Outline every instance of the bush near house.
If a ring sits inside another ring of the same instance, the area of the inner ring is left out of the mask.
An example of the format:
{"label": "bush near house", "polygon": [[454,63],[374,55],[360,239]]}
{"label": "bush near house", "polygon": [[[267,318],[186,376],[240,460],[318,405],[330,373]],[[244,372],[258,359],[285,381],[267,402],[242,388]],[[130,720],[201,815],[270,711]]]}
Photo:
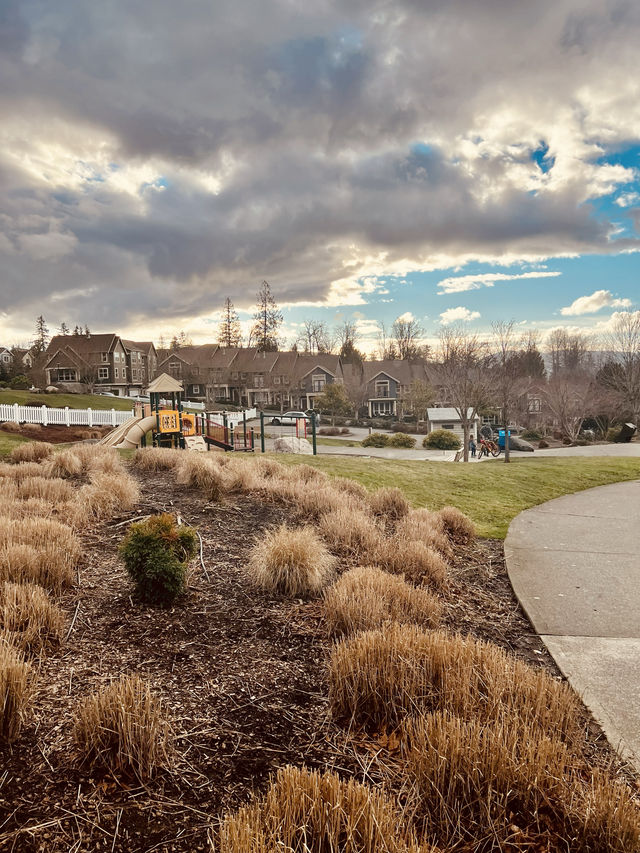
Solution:
{"label": "bush near house", "polygon": [[383,433],[373,432],[360,443],[364,447],[386,447],[389,445],[390,437]]}
{"label": "bush near house", "polygon": [[423,441],[423,447],[430,449],[453,450],[457,450],[461,448],[461,443],[458,437],[451,431],[443,429],[433,431],[426,436]]}
{"label": "bush near house", "polygon": [[399,448],[414,448],[416,444],[416,439],[409,435],[400,432],[396,432],[389,438],[389,446]]}

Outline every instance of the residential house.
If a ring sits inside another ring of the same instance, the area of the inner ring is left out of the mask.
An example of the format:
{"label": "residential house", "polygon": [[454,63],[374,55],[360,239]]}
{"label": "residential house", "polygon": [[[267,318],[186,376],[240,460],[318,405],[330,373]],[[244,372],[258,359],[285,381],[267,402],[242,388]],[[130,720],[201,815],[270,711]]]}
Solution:
{"label": "residential house", "polygon": [[410,409],[410,404],[407,399],[412,384],[419,381],[425,383],[429,382],[425,362],[412,362],[403,360],[365,361],[363,367],[364,380],[367,387],[367,408],[369,417],[402,417],[405,412]]}
{"label": "residential house", "polygon": [[130,396],[138,396],[145,392],[147,386],[156,372],[157,366],[157,354],[153,342],[138,342],[121,339],[126,354]]}
{"label": "residential house", "polygon": [[71,335],[59,335],[52,338],[47,348],[42,369],[44,376],[45,385],[60,386],[72,392],[103,391],[119,396],[129,396],[131,390],[139,389],[141,383],[130,384],[127,363],[127,352],[120,338],[114,333],[107,334]]}

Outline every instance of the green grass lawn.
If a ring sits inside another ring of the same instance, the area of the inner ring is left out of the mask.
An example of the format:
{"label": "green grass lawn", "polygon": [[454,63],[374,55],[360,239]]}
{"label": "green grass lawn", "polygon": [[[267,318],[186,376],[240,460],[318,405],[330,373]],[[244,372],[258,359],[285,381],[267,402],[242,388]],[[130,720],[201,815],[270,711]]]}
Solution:
{"label": "green grass lawn", "polygon": [[62,408],[67,407],[75,409],[81,409],[90,408],[98,410],[130,410],[134,407],[132,401],[119,398],[96,395],[70,394],[59,393],[55,394],[35,394],[28,391],[0,390],[0,404],[15,404],[39,407],[43,405],[53,408]]}
{"label": "green grass lawn", "polygon": [[30,440],[20,435],[7,433],[0,431],[0,458],[8,456],[14,447]]}
{"label": "green grass lawn", "polygon": [[603,457],[597,458],[560,458],[541,460],[518,459],[509,464],[489,462],[478,465],[456,463],[334,457],[327,456],[307,457],[278,454],[272,457],[288,464],[311,464],[335,476],[345,476],[361,482],[370,489],[386,486],[400,487],[413,505],[438,509],[446,505],[455,505],[473,519],[481,536],[489,538],[504,538],[510,521],[521,511],[554,498],[593,487],[627,480],[640,479],[640,459]]}

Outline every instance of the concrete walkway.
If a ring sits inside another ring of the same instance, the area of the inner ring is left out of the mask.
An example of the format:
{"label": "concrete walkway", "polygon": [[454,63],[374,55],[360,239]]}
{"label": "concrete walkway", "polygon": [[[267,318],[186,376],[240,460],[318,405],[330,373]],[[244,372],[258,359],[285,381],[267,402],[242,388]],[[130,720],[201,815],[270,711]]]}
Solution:
{"label": "concrete walkway", "polygon": [[640,480],[601,487],[553,500],[518,515],[510,526],[505,545],[507,570],[518,599],[560,668],[602,726],[610,742],[640,771]]}

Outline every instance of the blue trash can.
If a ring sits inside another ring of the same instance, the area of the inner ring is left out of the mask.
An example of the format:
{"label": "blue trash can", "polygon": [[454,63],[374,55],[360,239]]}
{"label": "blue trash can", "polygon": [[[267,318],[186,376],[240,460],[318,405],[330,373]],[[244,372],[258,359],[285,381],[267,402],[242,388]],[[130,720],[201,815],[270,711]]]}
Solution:
{"label": "blue trash can", "polygon": [[[498,446],[502,449],[506,448],[505,447],[505,430],[503,429],[499,431]],[[511,433],[509,429],[508,434],[510,438]]]}

